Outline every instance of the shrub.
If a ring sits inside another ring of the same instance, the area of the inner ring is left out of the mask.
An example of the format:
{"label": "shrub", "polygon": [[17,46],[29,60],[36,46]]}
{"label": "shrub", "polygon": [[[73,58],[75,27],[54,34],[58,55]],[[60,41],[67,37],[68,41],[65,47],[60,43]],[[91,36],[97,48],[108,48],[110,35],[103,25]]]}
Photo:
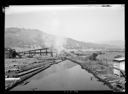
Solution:
{"label": "shrub", "polygon": [[99,55],[97,53],[93,53],[89,58],[91,60],[96,60],[96,57]]}
{"label": "shrub", "polygon": [[117,55],[113,58],[117,58],[122,57],[121,55]]}

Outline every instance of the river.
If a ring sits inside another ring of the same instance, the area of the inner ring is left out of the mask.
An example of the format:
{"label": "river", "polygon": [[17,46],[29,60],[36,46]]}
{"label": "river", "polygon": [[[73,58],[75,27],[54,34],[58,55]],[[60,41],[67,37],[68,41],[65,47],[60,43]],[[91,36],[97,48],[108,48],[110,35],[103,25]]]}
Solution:
{"label": "river", "polygon": [[68,60],[62,62],[61,63],[52,65],[51,67],[35,75],[27,80],[21,84],[20,84],[12,89],[11,91],[30,91],[34,90],[36,91],[53,90],[111,90],[110,88],[105,85],[101,82],[98,81],[93,75],[89,73],[85,70],[81,68],[81,66],[72,62]]}

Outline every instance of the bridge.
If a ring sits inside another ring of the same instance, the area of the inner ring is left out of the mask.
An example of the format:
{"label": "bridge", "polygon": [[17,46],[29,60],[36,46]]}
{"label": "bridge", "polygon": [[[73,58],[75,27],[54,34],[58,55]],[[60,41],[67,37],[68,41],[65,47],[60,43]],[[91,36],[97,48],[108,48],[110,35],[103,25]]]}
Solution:
{"label": "bridge", "polygon": [[30,50],[26,51],[18,52],[17,53],[22,56],[24,55],[33,56],[38,54],[39,55],[51,55],[53,57],[54,54],[57,55],[57,53],[48,48],[41,48],[43,49],[38,49]]}

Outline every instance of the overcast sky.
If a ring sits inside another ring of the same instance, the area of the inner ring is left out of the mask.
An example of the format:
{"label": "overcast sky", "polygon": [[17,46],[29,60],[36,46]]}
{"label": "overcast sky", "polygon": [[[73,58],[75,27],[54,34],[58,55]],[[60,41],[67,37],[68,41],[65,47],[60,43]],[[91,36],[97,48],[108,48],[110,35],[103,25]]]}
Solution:
{"label": "overcast sky", "polygon": [[90,5],[91,6],[83,5],[67,5],[63,6],[51,5],[45,6],[47,5],[39,6],[34,6],[30,5],[32,6],[11,6],[5,9],[5,27],[18,27],[30,29],[38,29],[48,33],[58,35],[72,38],[78,40],[88,42],[98,42],[116,40],[123,40],[124,42],[124,6],[122,5],[114,5],[111,7],[105,7]]}

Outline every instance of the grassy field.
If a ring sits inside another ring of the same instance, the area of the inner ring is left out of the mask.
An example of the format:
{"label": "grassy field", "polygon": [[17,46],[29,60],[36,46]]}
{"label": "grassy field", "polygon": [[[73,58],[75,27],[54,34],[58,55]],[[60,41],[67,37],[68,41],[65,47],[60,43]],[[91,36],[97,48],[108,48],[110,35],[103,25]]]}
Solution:
{"label": "grassy field", "polygon": [[125,53],[123,52],[103,52],[106,54],[102,54],[97,57],[99,59],[108,59],[106,60],[111,61],[115,58],[114,57],[118,55],[125,56]]}
{"label": "grassy field", "polygon": [[98,55],[97,58],[99,60],[104,64],[109,65],[113,65],[114,62],[113,61],[115,56],[119,55],[125,57],[125,53],[123,52],[104,52],[104,54]]}

